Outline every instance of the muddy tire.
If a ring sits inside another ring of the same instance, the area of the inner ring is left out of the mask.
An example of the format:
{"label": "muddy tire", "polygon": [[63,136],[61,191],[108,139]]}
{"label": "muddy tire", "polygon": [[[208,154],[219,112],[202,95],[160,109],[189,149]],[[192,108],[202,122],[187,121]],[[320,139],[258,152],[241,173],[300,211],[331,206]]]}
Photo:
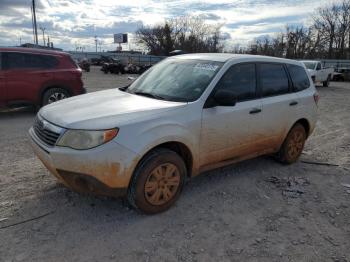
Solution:
{"label": "muddy tire", "polygon": [[281,147],[281,148],[277,155],[277,158],[281,163],[286,164],[291,164],[297,161],[299,158],[303,150],[306,139],[306,133],[305,129],[301,124],[297,123],[292,127],[287,136]]}
{"label": "muddy tire", "polygon": [[135,208],[147,214],[156,214],[167,210],[174,204],[179,197],[181,193],[187,173],[185,164],[182,158],[175,152],[167,149],[160,148],[152,151],[145,156],[141,161],[135,171],[128,191],[128,202]]}
{"label": "muddy tire", "polygon": [[331,78],[330,74],[327,78],[327,80],[323,82],[323,87],[328,87],[331,79]]}
{"label": "muddy tire", "polygon": [[70,97],[70,94],[65,89],[61,88],[51,88],[45,92],[42,99],[42,106],[53,103],[66,98]]}

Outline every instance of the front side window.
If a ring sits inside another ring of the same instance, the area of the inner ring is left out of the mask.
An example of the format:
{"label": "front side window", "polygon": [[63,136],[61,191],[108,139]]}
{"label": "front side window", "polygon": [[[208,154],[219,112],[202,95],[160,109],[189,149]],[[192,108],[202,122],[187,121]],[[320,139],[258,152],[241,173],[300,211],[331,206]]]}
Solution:
{"label": "front side window", "polygon": [[287,67],[289,72],[292,79],[294,91],[301,91],[308,88],[310,85],[309,79],[306,73],[304,68],[300,66],[288,64]]}
{"label": "front side window", "polygon": [[317,67],[316,70],[321,70],[321,63],[317,63]]}
{"label": "front side window", "polygon": [[273,96],[288,93],[289,91],[289,83],[287,75],[282,64],[260,64],[260,80],[261,84],[262,94],[265,97],[269,96]]}
{"label": "front side window", "polygon": [[0,72],[3,68],[2,67],[2,54],[0,51]]}
{"label": "front side window", "polygon": [[189,102],[197,100],[223,65],[223,63],[214,61],[199,60],[185,59],[169,58],[157,64],[149,69],[134,82],[130,86],[126,91],[138,95],[146,96],[158,99],[181,102]]}
{"label": "front side window", "polygon": [[255,64],[240,64],[233,66],[229,69],[227,71],[218,83],[216,89],[225,89],[230,90],[235,93],[238,101],[242,101],[247,100],[254,99],[256,94],[256,77]]}

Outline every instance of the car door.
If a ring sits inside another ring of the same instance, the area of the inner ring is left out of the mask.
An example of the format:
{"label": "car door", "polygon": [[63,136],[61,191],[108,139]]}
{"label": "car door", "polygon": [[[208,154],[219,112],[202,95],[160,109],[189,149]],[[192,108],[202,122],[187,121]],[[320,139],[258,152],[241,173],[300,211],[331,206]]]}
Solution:
{"label": "car door", "polygon": [[316,67],[316,79],[315,77],[316,82],[323,82],[324,80],[324,70],[323,70],[320,62],[317,62]]}
{"label": "car door", "polygon": [[0,51],[0,106],[4,106],[6,101],[5,84],[5,78],[4,71],[2,65],[2,54]]}
{"label": "car door", "polygon": [[45,82],[49,81],[52,77],[52,73],[49,71],[50,69],[45,68],[45,64],[42,59],[43,55],[34,54],[17,52],[9,52],[4,55],[6,82],[7,99],[11,104],[11,101],[26,102],[36,102],[38,98],[40,89]]}
{"label": "car door", "polygon": [[298,96],[292,92],[291,82],[288,75],[287,70],[284,64],[276,63],[258,63],[259,87],[259,92],[262,99],[262,114],[261,114],[263,121],[261,127],[261,138],[263,139],[262,143],[265,144],[268,150],[277,151],[282,143],[285,137],[294,121],[296,121],[297,109],[300,105]]}
{"label": "car door", "polygon": [[200,163],[201,169],[205,169],[205,166],[210,166],[223,161],[228,161],[256,153],[255,145],[259,142],[260,126],[262,121],[261,116],[262,101],[256,97],[256,65],[253,63],[246,63],[242,64],[237,64],[229,68],[217,84],[207,101],[208,103],[216,91],[222,89],[229,89],[237,94],[237,103],[233,106],[209,106],[205,105],[202,112],[202,121],[200,143]]}

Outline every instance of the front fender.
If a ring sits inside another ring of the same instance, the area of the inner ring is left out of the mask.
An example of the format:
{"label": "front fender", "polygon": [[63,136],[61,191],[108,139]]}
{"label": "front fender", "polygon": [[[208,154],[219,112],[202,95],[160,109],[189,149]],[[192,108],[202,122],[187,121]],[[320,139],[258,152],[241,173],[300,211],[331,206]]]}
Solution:
{"label": "front fender", "polygon": [[[193,159],[193,169],[192,171],[196,170],[198,162],[199,139],[200,125],[194,125],[189,128],[180,124],[172,123],[167,123],[163,122],[163,123],[156,126],[150,125],[141,125],[140,129],[134,128],[131,130],[123,132],[121,131],[116,138],[115,142],[121,144],[130,149],[139,155],[137,162],[148,152],[154,148],[162,144],[170,142],[178,142],[184,145],[188,148],[192,155]],[[135,139],[130,139],[132,137]]]}

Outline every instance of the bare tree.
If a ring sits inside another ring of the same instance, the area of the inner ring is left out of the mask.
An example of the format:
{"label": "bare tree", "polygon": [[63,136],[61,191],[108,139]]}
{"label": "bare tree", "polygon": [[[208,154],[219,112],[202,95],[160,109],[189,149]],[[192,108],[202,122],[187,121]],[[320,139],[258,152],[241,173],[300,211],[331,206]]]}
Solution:
{"label": "bare tree", "polygon": [[143,27],[138,29],[136,33],[140,42],[147,46],[151,54],[160,55],[168,55],[171,50],[179,49],[189,53],[196,52],[220,52],[223,48],[221,33],[221,25],[210,25],[205,23],[203,19],[197,16],[183,16],[165,21],[164,25],[160,25],[149,27]]}

